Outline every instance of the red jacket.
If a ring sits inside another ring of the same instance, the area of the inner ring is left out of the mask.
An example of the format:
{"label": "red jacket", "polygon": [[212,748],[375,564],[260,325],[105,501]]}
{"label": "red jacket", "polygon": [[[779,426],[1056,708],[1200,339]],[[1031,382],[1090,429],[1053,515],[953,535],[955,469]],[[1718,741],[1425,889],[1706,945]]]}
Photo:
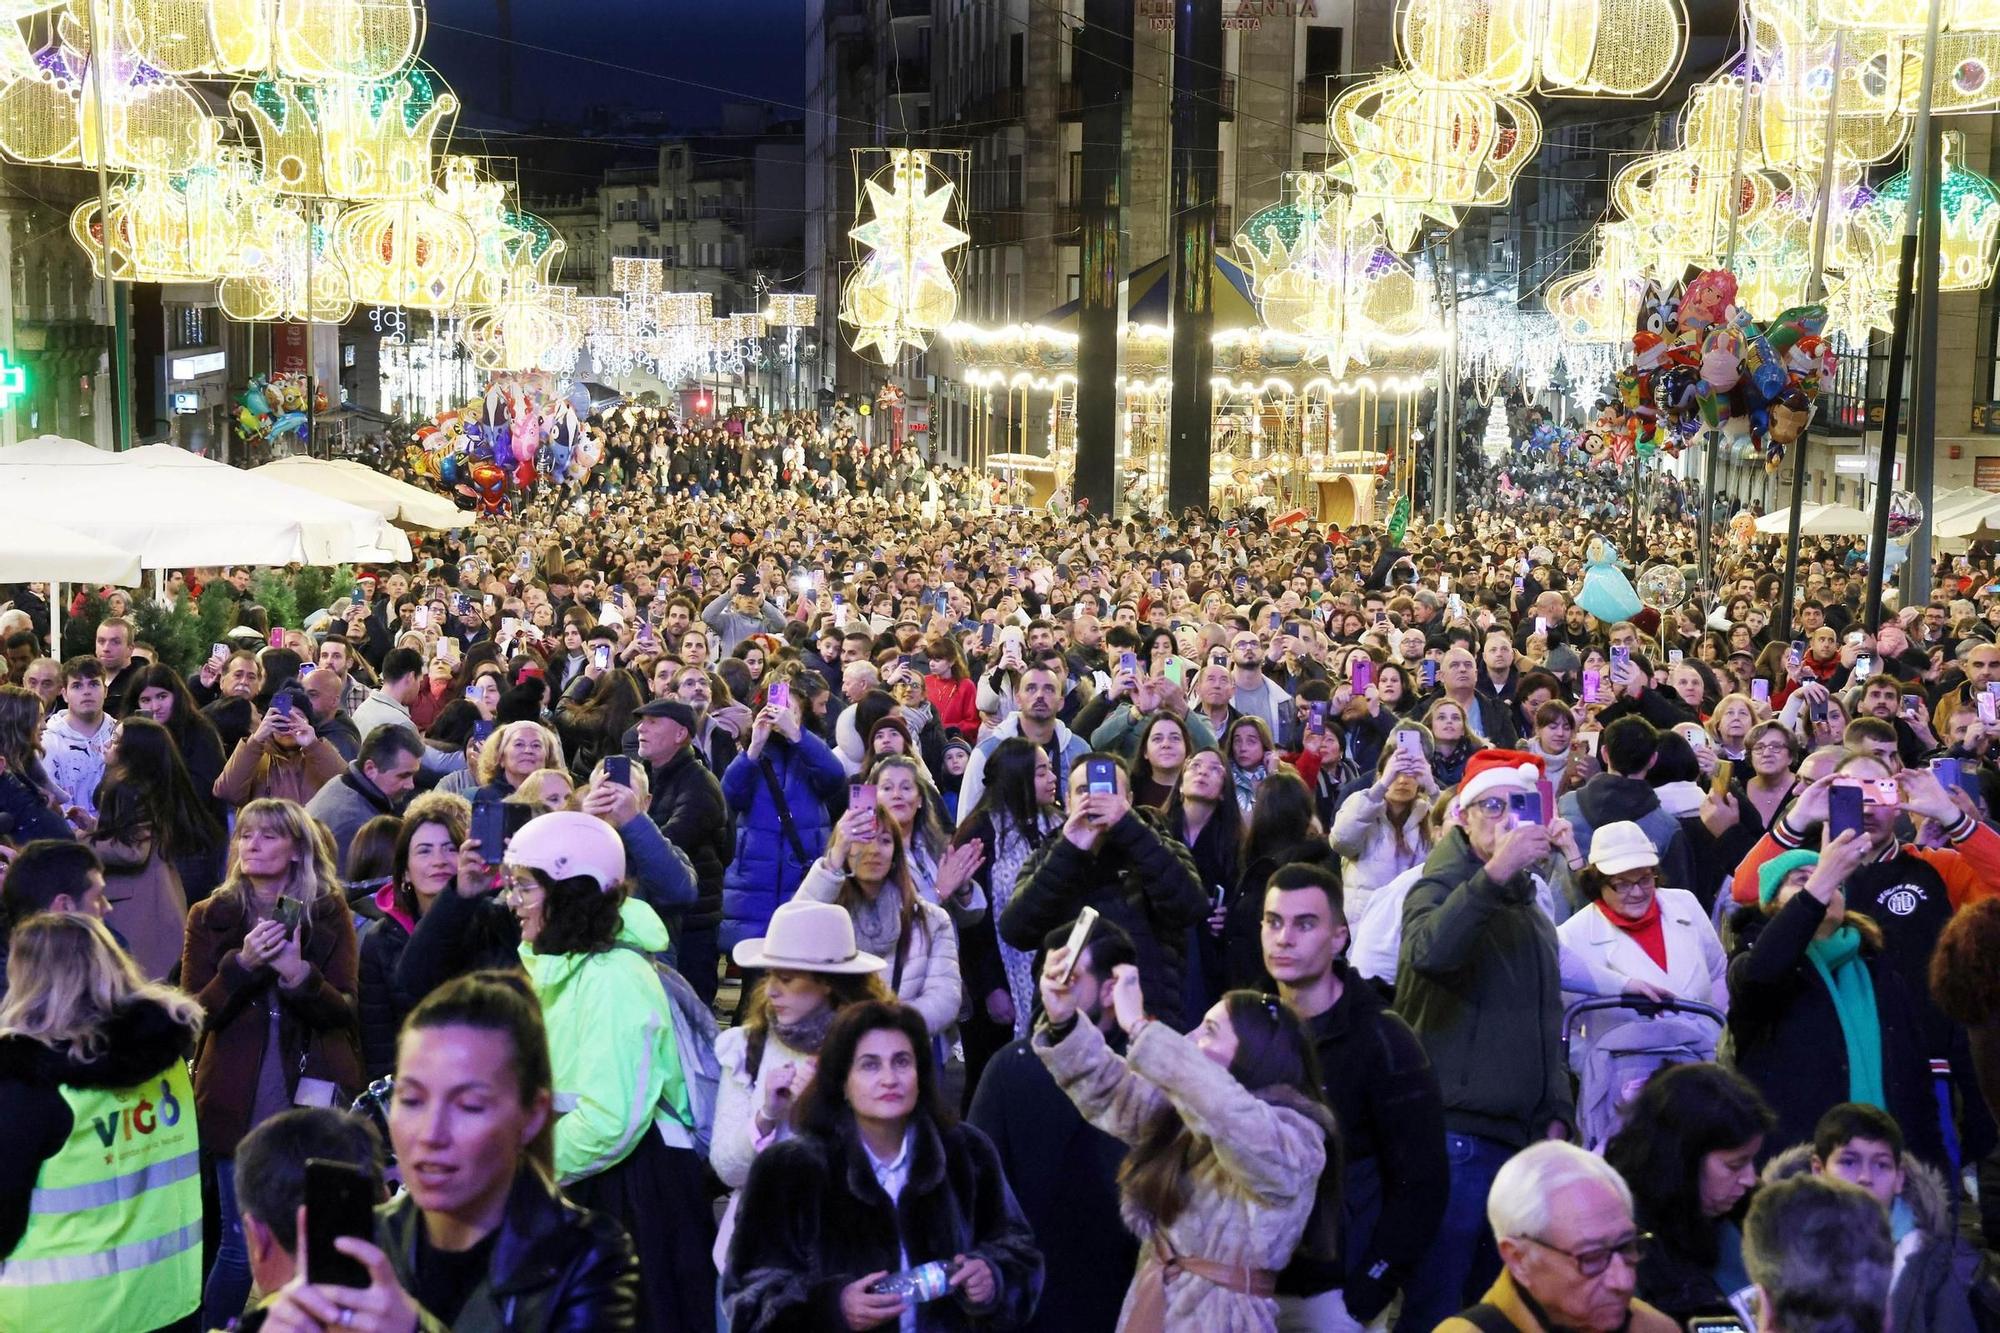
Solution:
{"label": "red jacket", "polygon": [[971,678],[925,675],[926,697],[936,712],[940,728],[958,733],[969,741],[977,741],[981,718],[976,708],[977,685]]}

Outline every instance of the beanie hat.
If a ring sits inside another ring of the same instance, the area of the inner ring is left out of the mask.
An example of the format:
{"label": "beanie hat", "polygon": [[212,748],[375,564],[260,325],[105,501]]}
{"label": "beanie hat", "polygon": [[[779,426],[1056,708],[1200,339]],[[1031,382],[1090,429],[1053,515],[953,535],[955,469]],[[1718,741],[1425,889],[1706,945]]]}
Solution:
{"label": "beanie hat", "polygon": [[1780,854],[1765,862],[1758,870],[1759,903],[1766,906],[1774,899],[1782,882],[1791,871],[1800,867],[1816,865],[1820,858],[1819,852],[1808,849],[1797,849]]}
{"label": "beanie hat", "polygon": [[1460,811],[1494,791],[1525,792],[1534,790],[1536,782],[1543,774],[1543,762],[1539,756],[1519,751],[1499,749],[1486,749],[1474,754],[1467,764],[1455,801],[1455,808]]}

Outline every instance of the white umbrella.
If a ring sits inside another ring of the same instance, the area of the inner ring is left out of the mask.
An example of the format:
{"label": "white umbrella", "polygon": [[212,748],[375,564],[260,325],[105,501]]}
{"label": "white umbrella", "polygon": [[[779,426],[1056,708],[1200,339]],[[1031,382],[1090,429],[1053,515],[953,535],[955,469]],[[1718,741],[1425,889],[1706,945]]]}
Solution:
{"label": "white umbrella", "polygon": [[[1801,536],[1865,535],[1872,531],[1872,516],[1858,509],[1837,505],[1808,503],[1802,507],[1800,530]],[[1789,514],[1782,509],[1759,520],[1755,526],[1758,532],[1769,535],[1784,535],[1788,532]]]}
{"label": "white umbrella", "polygon": [[0,583],[74,582],[135,587],[141,580],[141,562],[137,554],[71,529],[12,511],[0,529]]}
{"label": "white umbrella", "polygon": [[416,487],[350,460],[321,460],[302,455],[275,461],[249,471],[251,476],[264,476],[326,496],[367,508],[392,521],[420,528],[447,529],[469,526],[474,516],[458,508],[448,497]]}
{"label": "white umbrella", "polygon": [[76,441],[45,437],[0,450],[0,492],[7,496],[11,510],[56,516],[70,528],[138,553],[146,569],[234,563],[266,565],[406,560],[411,556],[407,538],[376,513],[263,478],[161,444],[113,454]]}

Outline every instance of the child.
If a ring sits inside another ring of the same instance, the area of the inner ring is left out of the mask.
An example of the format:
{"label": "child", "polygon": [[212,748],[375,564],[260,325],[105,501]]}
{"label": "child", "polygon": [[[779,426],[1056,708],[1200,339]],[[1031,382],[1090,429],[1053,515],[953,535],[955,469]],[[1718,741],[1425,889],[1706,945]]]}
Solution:
{"label": "child", "polygon": [[1895,1118],[1873,1105],[1851,1102],[1834,1105],[1818,1121],[1811,1146],[1801,1145],[1774,1159],[1764,1170],[1768,1182],[1805,1170],[1842,1179],[1866,1191],[1888,1210],[1895,1250],[1888,1326],[1909,1333],[1970,1333],[1976,1326],[1972,1302],[1986,1303],[1992,1292],[1978,1251],[1955,1233],[1950,1194],[1938,1172],[1904,1152],[1904,1136]]}

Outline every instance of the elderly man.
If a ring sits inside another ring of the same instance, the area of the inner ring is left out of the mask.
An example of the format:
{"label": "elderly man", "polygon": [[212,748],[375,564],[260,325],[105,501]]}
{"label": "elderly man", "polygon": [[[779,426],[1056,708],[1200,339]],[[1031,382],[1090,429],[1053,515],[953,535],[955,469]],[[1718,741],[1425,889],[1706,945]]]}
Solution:
{"label": "elderly man", "polygon": [[[1505,702],[1479,690],[1480,663],[1465,645],[1453,645],[1442,657],[1439,677],[1442,696],[1459,704],[1472,731],[1495,746],[1508,749],[1518,742],[1518,734],[1513,708]],[[1495,648],[1505,642],[1502,637],[1494,640]]]}
{"label": "elderly man", "polygon": [[1834,1328],[1853,1333],[1879,1333],[1885,1326],[1895,1259],[1888,1212],[1870,1195],[1855,1185],[1818,1175],[1802,1175],[1767,1185],[1757,1192],[1743,1226],[1743,1258],[1757,1293],[1758,1333],[1813,1333]]}
{"label": "elderly man", "polygon": [[1513,1157],[1496,1176],[1485,1209],[1504,1264],[1503,1272],[1477,1305],[1440,1324],[1436,1333],[1547,1333],[1556,1328],[1581,1333],[1674,1333],[1678,1326],[1664,1313],[1636,1299],[1637,1267],[1645,1238],[1634,1223],[1632,1197],[1626,1182],[1603,1159],[1565,1142],[1538,1143]]}

